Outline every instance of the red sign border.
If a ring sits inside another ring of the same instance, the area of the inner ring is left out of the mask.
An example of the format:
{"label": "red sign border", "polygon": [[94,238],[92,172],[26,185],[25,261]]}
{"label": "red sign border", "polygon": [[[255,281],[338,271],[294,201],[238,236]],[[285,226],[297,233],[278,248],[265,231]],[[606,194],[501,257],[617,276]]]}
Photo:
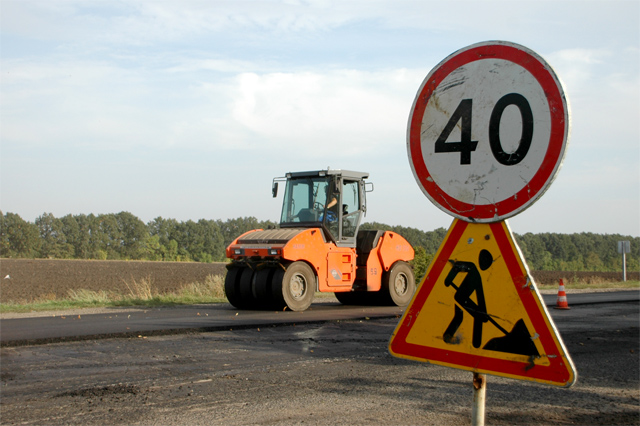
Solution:
{"label": "red sign border", "polygon": [[[546,354],[557,354],[558,356],[548,358],[549,366],[537,365],[533,368],[527,363],[470,354],[453,350],[446,350],[407,342],[407,337],[411,329],[412,319],[419,314],[455,248],[469,223],[456,218],[438,254],[430,267],[425,278],[398,325],[389,345],[390,352],[397,356],[403,356],[473,371],[515,378],[522,378],[569,387],[575,382],[576,376],[569,359],[562,356],[566,353],[555,331],[550,329],[545,317],[535,297],[536,291],[518,292],[524,307],[535,330],[539,335],[540,342]],[[527,271],[522,269],[518,258],[511,245],[506,222],[502,222],[489,224],[513,281],[516,293],[527,281]]]}
{"label": "red sign border", "polygon": [[[549,65],[541,58],[525,47],[506,42],[488,42],[473,45],[455,52],[433,69],[424,81],[415,99],[409,120],[408,140],[410,159],[416,179],[430,199],[443,210],[461,219],[482,222],[498,222],[519,213],[528,207],[540,197],[552,182],[562,163],[569,133],[569,107],[563,92],[561,83]],[[434,91],[451,72],[468,63],[489,58],[501,59],[520,65],[533,75],[543,89],[547,98],[551,117],[550,141],[542,163],[530,182],[517,193],[506,199],[492,204],[480,205],[469,204],[453,198],[440,188],[430,174],[424,162],[421,143],[421,127],[425,109]]]}

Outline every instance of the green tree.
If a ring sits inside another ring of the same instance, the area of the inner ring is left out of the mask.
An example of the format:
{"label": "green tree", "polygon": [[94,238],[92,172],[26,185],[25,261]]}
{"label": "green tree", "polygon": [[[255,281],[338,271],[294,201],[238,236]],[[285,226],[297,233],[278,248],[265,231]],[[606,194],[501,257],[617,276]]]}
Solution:
{"label": "green tree", "polygon": [[120,259],[122,236],[118,222],[114,214],[100,214],[92,221],[90,230],[91,238],[92,258]]}
{"label": "green tree", "polygon": [[535,270],[551,270],[553,259],[551,253],[548,252],[544,241],[540,236],[530,233],[522,235],[515,235],[515,239],[530,269]]}
{"label": "green tree", "polygon": [[420,282],[426,273],[427,270],[434,257],[434,254],[428,254],[423,246],[418,246],[414,248],[415,254],[412,263],[414,270],[414,274],[416,283]]}
{"label": "green tree", "polygon": [[148,238],[146,242],[145,253],[145,260],[158,261],[163,260],[162,247],[159,242],[159,235],[153,235]]}
{"label": "green tree", "polygon": [[44,213],[35,220],[35,224],[38,228],[41,241],[39,253],[41,258],[61,259],[72,258],[74,253],[73,246],[67,242],[67,238],[64,232],[63,222],[59,219],[54,217],[52,213]]}
{"label": "green tree", "polygon": [[0,232],[2,239],[0,256],[4,257],[27,258],[32,258],[36,257],[39,251],[41,243],[38,228],[33,224],[23,220],[19,215],[9,212],[4,215]]}
{"label": "green tree", "polygon": [[182,261],[194,261],[193,254],[201,252],[203,249],[203,236],[200,231],[195,222],[189,219],[188,221],[179,223],[176,228],[172,236],[177,243],[177,260]]}
{"label": "green tree", "polygon": [[159,216],[147,223],[148,232],[151,237],[157,236],[158,238],[159,248],[161,256],[161,260],[166,261],[176,261],[178,256],[177,249],[178,245],[175,237],[178,233],[178,222],[174,219],[165,219]]}
{"label": "green tree", "polygon": [[5,222],[5,217],[0,210],[0,257],[8,257],[7,252],[8,254],[10,245],[7,233]]}
{"label": "green tree", "polygon": [[167,261],[178,261],[178,245],[177,241],[172,239],[168,243],[166,246],[161,246],[162,254],[162,260]]}
{"label": "green tree", "polygon": [[75,216],[68,214],[60,219],[62,223],[62,231],[66,237],[67,243],[73,247],[73,258],[78,259],[86,259],[90,258],[89,254],[90,250],[90,243],[89,220],[87,216],[82,214]]}
{"label": "green tree", "polygon": [[224,261],[225,255],[224,237],[220,228],[217,222],[213,220],[208,220],[202,219],[198,221],[199,228],[201,228],[204,239],[202,253],[195,259],[202,259],[199,261],[205,261],[209,262],[216,261]]}
{"label": "green tree", "polygon": [[165,219],[159,216],[154,219],[147,224],[148,231],[151,236],[156,235],[159,237],[159,243],[163,246],[167,246],[169,242],[175,234],[177,229],[178,223],[175,219]]}
{"label": "green tree", "polygon": [[115,220],[118,228],[118,232],[114,239],[118,244],[118,251],[121,259],[126,259],[137,260],[144,259],[148,253],[147,241],[149,238],[149,232],[145,223],[131,213],[123,211],[115,215]]}
{"label": "green tree", "polygon": [[[87,259],[97,259],[106,260],[108,256],[107,252],[108,242],[108,236],[105,234],[101,225],[101,217],[90,214],[85,217],[86,221],[84,225],[86,226],[86,231],[89,236],[88,243]],[[80,218],[78,218],[79,225],[82,227]]]}
{"label": "green tree", "polygon": [[597,253],[591,250],[587,255],[584,262],[585,269],[589,271],[601,271],[605,269],[605,267],[602,261]]}

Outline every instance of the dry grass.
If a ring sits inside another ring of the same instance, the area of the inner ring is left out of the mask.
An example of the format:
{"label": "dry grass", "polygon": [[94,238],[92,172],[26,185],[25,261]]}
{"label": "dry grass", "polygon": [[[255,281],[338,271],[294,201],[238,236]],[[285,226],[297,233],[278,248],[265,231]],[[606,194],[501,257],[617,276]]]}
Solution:
{"label": "dry grass", "polygon": [[226,302],[224,291],[224,277],[220,275],[208,275],[203,282],[195,282],[184,285],[174,292],[160,293],[150,278],[125,282],[127,290],[126,294],[102,290],[98,291],[82,289],[78,290],[70,290],[67,299],[56,298],[54,294],[39,298],[33,302],[21,304],[17,303],[0,304],[0,313],[67,309],[87,307],[138,306],[159,306]]}
{"label": "dry grass", "polygon": [[92,304],[106,304],[110,303],[114,296],[105,291],[99,291],[99,292],[83,289],[77,290],[79,291],[71,290],[69,292],[69,296],[70,300],[75,302],[82,303],[82,302]]}
{"label": "dry grass", "polygon": [[[160,292],[156,287],[150,277],[125,283],[128,290],[124,293],[103,290],[97,291],[81,289],[77,290],[70,290],[67,298],[57,298],[54,293],[47,294],[30,303],[6,303],[0,304],[0,313],[52,310],[59,310],[88,307],[139,306],[163,306],[227,302],[224,291],[224,275],[208,275],[204,281],[185,284],[176,291],[170,292]],[[613,282],[595,277],[582,280],[568,280],[564,282],[567,289],[640,289],[640,281]],[[538,284],[538,288],[543,290],[558,289],[558,284]],[[332,297],[334,293],[315,293],[319,297]]]}
{"label": "dry grass", "polygon": [[[608,280],[593,277],[593,279],[577,280],[571,280],[563,281],[565,288],[586,290],[591,289],[640,289],[640,281],[612,282]],[[559,283],[557,284],[537,284],[537,288],[546,290],[551,289],[558,289]]]}
{"label": "dry grass", "polygon": [[208,275],[203,283],[199,283],[199,282],[187,284],[180,289],[179,293],[186,296],[187,295],[195,297],[206,298],[213,299],[211,300],[225,299],[224,282],[224,277],[217,275]]}
{"label": "dry grass", "polygon": [[137,280],[134,279],[130,282],[128,282],[123,280],[129,293],[127,297],[136,300],[148,300],[152,299],[157,295],[157,291],[153,288],[152,280],[150,276]]}

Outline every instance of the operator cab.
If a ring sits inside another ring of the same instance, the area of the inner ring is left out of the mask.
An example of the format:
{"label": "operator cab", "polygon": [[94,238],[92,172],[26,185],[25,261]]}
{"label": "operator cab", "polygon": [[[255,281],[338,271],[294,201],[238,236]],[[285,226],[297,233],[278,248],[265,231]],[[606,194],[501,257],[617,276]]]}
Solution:
{"label": "operator cab", "polygon": [[331,240],[339,247],[356,247],[356,236],[362,217],[366,210],[365,183],[364,179],[368,178],[368,173],[329,169],[319,171],[288,173],[285,178],[274,178],[273,189],[273,196],[277,196],[278,182],[286,180],[286,186],[280,223],[280,228],[303,228],[318,227],[323,229],[326,240]]}

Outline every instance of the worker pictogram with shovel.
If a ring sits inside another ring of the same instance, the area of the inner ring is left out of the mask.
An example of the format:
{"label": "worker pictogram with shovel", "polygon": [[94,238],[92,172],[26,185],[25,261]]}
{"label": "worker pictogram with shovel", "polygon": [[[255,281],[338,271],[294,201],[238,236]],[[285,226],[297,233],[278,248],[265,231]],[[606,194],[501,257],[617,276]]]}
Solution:
{"label": "worker pictogram with shovel", "polygon": [[[473,319],[472,346],[478,349],[482,344],[483,325],[489,322],[500,330],[506,336],[490,339],[482,349],[525,355],[540,356],[523,319],[518,320],[510,332],[501,326],[487,311],[481,274],[479,270],[484,271],[491,267],[494,261],[491,253],[484,248],[479,254],[477,267],[474,262],[448,260],[454,265],[444,281],[446,287],[453,287],[456,291],[454,298],[455,302],[453,318],[443,335],[443,340],[450,344],[459,344],[461,339],[456,334],[464,319],[463,308]],[[453,282],[460,273],[466,274],[459,286]],[[474,292],[476,301],[471,299]]]}

